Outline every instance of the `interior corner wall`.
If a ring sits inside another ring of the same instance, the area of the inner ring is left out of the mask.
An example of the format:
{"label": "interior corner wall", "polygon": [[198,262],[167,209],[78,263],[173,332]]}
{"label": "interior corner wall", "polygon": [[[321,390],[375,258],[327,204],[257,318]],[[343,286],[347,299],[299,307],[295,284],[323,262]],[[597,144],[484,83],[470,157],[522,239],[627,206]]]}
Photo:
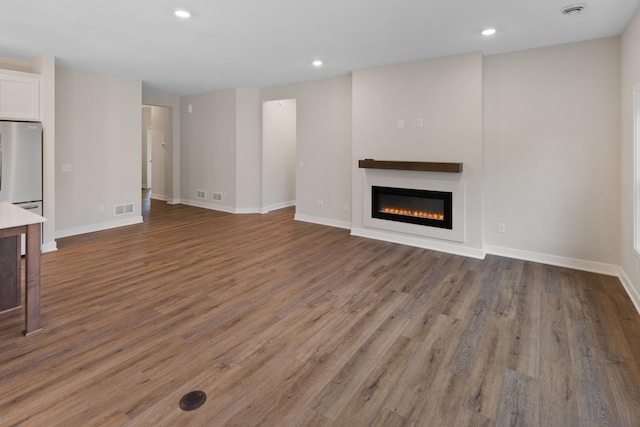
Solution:
{"label": "interior corner wall", "polygon": [[[285,99],[296,99],[296,192],[296,210],[295,219],[342,228],[351,228],[351,187],[350,178],[352,161],[351,154],[351,76],[343,76],[334,78],[302,83],[260,89],[260,104],[269,101]],[[323,207],[318,206],[317,200],[323,201]]]}
{"label": "interior corner wall", "polygon": [[[355,71],[353,75],[353,128],[352,181],[353,200],[352,233],[366,236],[379,232],[363,225],[363,215],[368,214],[364,205],[365,196],[363,186],[368,170],[358,168],[358,160],[368,158],[379,160],[449,162],[463,162],[463,173],[455,178],[463,181],[465,196],[465,235],[463,243],[444,241],[427,237],[417,237],[410,240],[400,233],[385,230],[383,239],[425,247],[482,257],[482,55],[474,53]],[[405,120],[405,128],[397,128],[397,120]],[[426,176],[424,172],[410,172],[418,177]],[[423,127],[417,127],[417,119],[423,119]],[[428,173],[436,179],[444,174]]]}
{"label": "interior corner wall", "polygon": [[[141,82],[137,80],[80,71],[59,66],[56,70],[56,143],[55,150],[56,238],[141,222],[141,196],[140,192],[141,162],[140,138],[141,132]],[[114,206],[133,203],[134,213],[114,216]],[[62,172],[63,163],[71,166],[71,172]]]}
{"label": "interior corner wall", "polygon": [[173,204],[180,203],[180,149],[181,144],[180,140],[181,118],[180,97],[175,95],[168,94],[148,88],[143,83],[142,90],[142,104],[154,106],[170,107],[172,112],[170,127],[171,127],[171,140],[172,144],[171,153],[171,163],[168,167],[167,178],[167,189],[168,203]]}
{"label": "interior corner wall", "polygon": [[627,26],[621,37],[621,81],[620,90],[621,119],[620,182],[621,193],[620,232],[620,262],[623,282],[637,309],[640,313],[640,270],[638,266],[640,262],[640,255],[634,248],[634,216],[639,216],[640,212],[634,212],[634,192],[637,191],[634,184],[634,119],[633,94],[634,90],[640,90],[640,26],[640,11],[638,11]]}
{"label": "interior corner wall", "polygon": [[[487,252],[615,274],[619,260],[619,226],[615,218],[619,218],[619,37],[610,38],[488,56],[484,60],[484,230]],[[505,224],[506,232],[498,233],[497,223]]]}
{"label": "interior corner wall", "polygon": [[[181,179],[180,200],[185,204],[229,212],[235,212],[236,203],[236,89],[220,91],[181,97],[181,157],[180,161]],[[213,201],[213,192],[225,194],[222,201]],[[204,199],[197,197],[197,191],[204,191],[206,196]]]}

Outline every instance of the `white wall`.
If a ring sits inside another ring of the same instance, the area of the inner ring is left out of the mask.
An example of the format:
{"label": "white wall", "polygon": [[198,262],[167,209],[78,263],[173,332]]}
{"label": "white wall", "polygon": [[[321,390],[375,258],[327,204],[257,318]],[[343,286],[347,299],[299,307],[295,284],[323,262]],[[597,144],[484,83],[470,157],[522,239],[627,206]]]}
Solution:
{"label": "white wall", "polygon": [[[354,71],[353,76],[353,154],[352,158],[353,176],[353,234],[372,236],[374,232],[380,238],[482,257],[482,57],[476,53]],[[377,230],[373,230],[363,225],[363,183],[367,175],[377,172],[358,168],[357,161],[366,158],[381,160],[451,162],[464,162],[462,176],[452,177],[434,173],[413,173],[418,178],[430,175],[433,179],[463,179],[465,198],[465,237],[462,243],[440,241],[427,237],[419,237],[407,241],[400,233],[388,231],[383,238]],[[404,119],[406,127],[400,129],[396,127],[398,119]],[[423,128],[417,128],[417,118],[423,118]]]}
{"label": "white wall", "polygon": [[171,111],[170,123],[166,124],[171,130],[171,152],[168,156],[170,164],[167,165],[166,178],[166,194],[168,198],[168,203],[174,204],[180,202],[180,151],[181,147],[180,138],[181,121],[180,110],[180,97],[163,93],[143,86],[142,93],[142,101],[145,105],[169,107]]}
{"label": "white wall", "polygon": [[148,189],[151,183],[152,179],[149,179],[149,168],[148,141],[147,143],[148,135],[148,131],[151,127],[151,106],[143,106],[141,113],[141,154],[142,158],[141,162],[142,174],[142,188]]}
{"label": "white wall", "polygon": [[296,157],[296,103],[295,99],[264,102],[262,111],[263,129],[262,137],[263,169],[262,179],[263,195],[262,208],[266,211],[295,205]]}
{"label": "white wall", "polygon": [[260,135],[260,115],[259,90],[255,88],[241,88],[236,90],[236,212],[241,213],[261,212],[261,189],[260,182],[261,178]]}
{"label": "white wall", "polygon": [[55,99],[56,74],[55,57],[48,55],[43,55],[30,62],[34,71],[42,75],[43,79],[41,90],[41,101],[40,112],[43,129],[43,215],[48,219],[43,225],[42,233],[43,243],[42,247],[44,251],[56,250],[57,246],[55,240],[56,221],[55,214],[56,210],[55,179],[55,148],[56,122]]}
{"label": "white wall", "polygon": [[[236,205],[236,89],[188,96],[181,98],[181,203],[234,212]],[[212,192],[227,193],[222,202],[213,202]],[[206,200],[198,199],[195,194],[199,190],[206,191]],[[187,112],[190,104],[193,112]]]}
{"label": "white wall", "polygon": [[32,63],[28,61],[21,60],[10,58],[4,57],[0,57],[0,69],[32,73],[37,73],[38,71],[34,68]]}
{"label": "white wall", "polygon": [[[587,269],[615,274],[619,258],[619,161],[619,38],[603,39],[490,56],[484,60],[484,234],[488,252],[560,264],[580,266]],[[497,223],[506,224],[506,233],[497,233]]]}
{"label": "white wall", "polygon": [[[634,248],[633,238],[634,232],[634,161],[634,149],[633,90],[640,90],[640,10],[635,15],[628,25],[621,38],[621,90],[620,94],[621,120],[620,180],[621,196],[620,231],[621,235],[620,248],[620,263],[622,270],[623,283],[634,302],[636,307],[640,313],[640,272],[638,266],[640,262],[640,255]],[[636,217],[640,212],[635,212]]]}
{"label": "white wall", "polygon": [[[141,160],[140,140],[141,130],[141,82],[137,80],[85,72],[59,67],[56,71],[56,165],[55,189],[56,199],[56,236],[60,237],[94,231],[142,221],[140,192]],[[114,205],[133,203],[134,213],[122,216],[114,217]],[[72,170],[68,173],[61,173],[62,164],[71,164]],[[99,212],[99,205],[104,205],[104,212]]]}
{"label": "white wall", "polygon": [[[325,80],[260,89],[260,102],[284,99],[296,99],[296,131],[297,135],[296,164],[303,161],[303,167],[298,167],[296,174],[296,210],[295,219],[350,229],[351,221],[351,145],[351,76],[344,76]],[[323,200],[324,208],[317,207],[317,200]]]}
{"label": "white wall", "polygon": [[173,150],[172,131],[172,109],[168,107],[151,106],[151,124],[152,158],[152,180],[151,197],[156,199],[165,200],[169,200],[172,186],[172,154]]}
{"label": "white wall", "polygon": [[[260,212],[260,171],[259,118],[260,112],[257,88],[240,88],[189,96],[181,98],[181,203],[234,213],[251,213]],[[212,192],[225,194],[222,202],[213,201]],[[206,200],[198,199],[195,194],[199,190],[206,191]],[[190,104],[192,113],[187,112]]]}

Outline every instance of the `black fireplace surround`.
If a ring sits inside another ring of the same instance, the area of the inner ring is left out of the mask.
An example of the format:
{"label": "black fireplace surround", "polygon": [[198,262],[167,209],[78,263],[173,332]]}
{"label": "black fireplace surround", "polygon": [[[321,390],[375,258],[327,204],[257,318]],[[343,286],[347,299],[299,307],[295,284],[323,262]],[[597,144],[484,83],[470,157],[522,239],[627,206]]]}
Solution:
{"label": "black fireplace surround", "polygon": [[372,186],[372,217],[380,219],[428,226],[448,229],[452,229],[452,192],[447,192],[399,188]]}

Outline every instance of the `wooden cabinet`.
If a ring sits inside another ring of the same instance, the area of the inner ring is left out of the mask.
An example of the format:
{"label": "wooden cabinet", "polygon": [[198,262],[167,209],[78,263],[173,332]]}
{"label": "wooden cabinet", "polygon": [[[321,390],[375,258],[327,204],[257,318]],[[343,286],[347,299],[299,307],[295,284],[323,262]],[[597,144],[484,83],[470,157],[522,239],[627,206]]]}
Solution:
{"label": "wooden cabinet", "polygon": [[[0,312],[13,309],[21,305],[20,289],[21,287],[21,276],[20,235],[13,235],[0,238]],[[1,237],[4,231],[0,230]]]}
{"label": "wooden cabinet", "polygon": [[36,121],[40,121],[40,88],[42,80],[41,75],[28,73],[4,70],[0,70],[0,119],[5,120],[15,120]]}
{"label": "wooden cabinet", "polygon": [[47,219],[7,202],[0,202],[0,256],[2,272],[0,279],[5,283],[0,283],[1,299],[0,306],[7,310],[20,305],[20,286],[22,280],[20,250],[20,236],[25,232],[26,240],[26,254],[24,264],[24,284],[25,293],[24,298],[25,326],[24,335],[29,335],[41,330],[40,321],[40,295],[41,291],[40,270],[41,236],[41,225]]}

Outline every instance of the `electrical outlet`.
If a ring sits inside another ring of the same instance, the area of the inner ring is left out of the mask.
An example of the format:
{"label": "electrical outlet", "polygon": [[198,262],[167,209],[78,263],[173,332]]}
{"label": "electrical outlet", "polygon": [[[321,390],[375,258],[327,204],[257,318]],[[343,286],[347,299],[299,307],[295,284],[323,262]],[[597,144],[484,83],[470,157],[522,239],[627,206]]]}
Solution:
{"label": "electrical outlet", "polygon": [[504,223],[499,223],[497,224],[498,232],[501,233],[505,233],[506,231],[506,227]]}
{"label": "electrical outlet", "polygon": [[317,202],[317,206],[320,208],[323,208],[324,206],[323,202],[322,200],[318,200]]}
{"label": "electrical outlet", "polygon": [[349,211],[350,207],[348,203],[345,203],[344,206],[344,211]]}
{"label": "electrical outlet", "polygon": [[99,206],[98,204],[98,211],[100,212],[104,212],[104,205],[100,204]]}

